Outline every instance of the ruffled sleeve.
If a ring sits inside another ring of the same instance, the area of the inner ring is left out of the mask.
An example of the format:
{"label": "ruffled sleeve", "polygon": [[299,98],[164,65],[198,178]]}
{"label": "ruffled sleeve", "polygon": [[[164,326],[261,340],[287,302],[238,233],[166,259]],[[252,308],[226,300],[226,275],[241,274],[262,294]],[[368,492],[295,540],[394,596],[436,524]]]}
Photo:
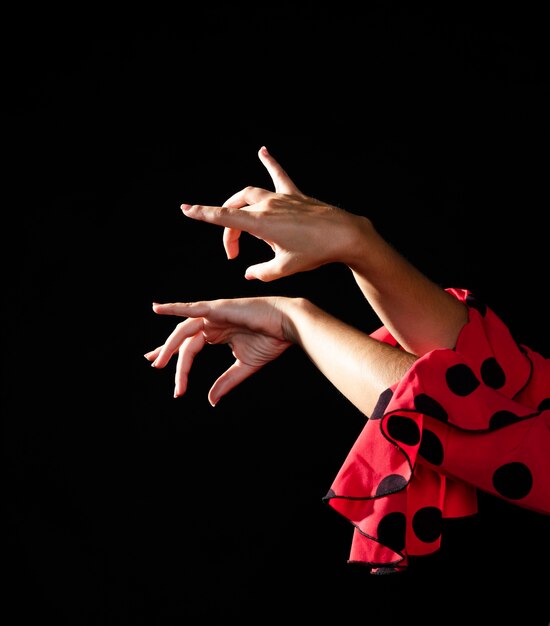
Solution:
{"label": "ruffled sleeve", "polygon": [[[481,303],[466,289],[447,289],[468,306],[468,321],[461,331],[454,349],[435,350],[422,356],[399,382],[382,393],[374,410],[348,454],[324,500],[352,523],[354,528],[349,562],[362,563],[378,574],[404,570],[408,566],[409,556],[431,554],[440,548],[444,518],[471,515],[477,513],[477,490],[480,489],[542,513],[550,513],[550,497],[547,478],[550,474],[550,362],[534,351],[517,343],[508,328],[493,311]],[[396,345],[396,340],[382,327],[371,335],[380,340]]]}

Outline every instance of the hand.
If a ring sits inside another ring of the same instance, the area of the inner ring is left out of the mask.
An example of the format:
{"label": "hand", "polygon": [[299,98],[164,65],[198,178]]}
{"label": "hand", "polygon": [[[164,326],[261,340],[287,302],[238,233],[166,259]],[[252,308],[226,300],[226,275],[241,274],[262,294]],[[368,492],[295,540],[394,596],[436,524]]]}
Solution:
{"label": "hand", "polygon": [[223,243],[228,259],[238,257],[240,235],[243,230],[265,241],[273,250],[274,256],[271,260],[248,267],[245,273],[245,278],[270,281],[299,272],[310,270],[331,262],[351,262],[351,255],[357,252],[364,227],[370,223],[366,219],[305,195],[296,186],[278,162],[262,147],[259,152],[259,157],[271,176],[275,188],[274,192],[261,188],[249,186],[234,194],[220,207],[182,204],[181,208],[185,215],[194,219],[224,226]]}
{"label": "hand", "polygon": [[177,354],[174,398],[183,395],[187,389],[188,377],[195,356],[208,344],[229,344],[236,361],[215,381],[208,394],[209,403],[214,407],[220,398],[268,363],[282,354],[293,342],[285,337],[283,304],[288,298],[268,297],[226,299],[186,303],[153,304],[154,312],[161,315],[172,315],[188,318],[177,326],[162,345],[144,355],[154,368],[164,368],[173,356]]}

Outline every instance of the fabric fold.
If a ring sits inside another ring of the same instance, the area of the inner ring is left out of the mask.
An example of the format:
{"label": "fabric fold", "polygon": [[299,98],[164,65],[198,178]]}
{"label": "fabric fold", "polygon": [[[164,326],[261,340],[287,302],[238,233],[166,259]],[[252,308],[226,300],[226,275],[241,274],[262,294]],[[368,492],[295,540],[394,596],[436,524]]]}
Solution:
{"label": "fabric fold", "polygon": [[[353,445],[323,500],[352,523],[354,530],[348,562],[365,564],[376,574],[402,571],[408,567],[410,556],[431,554],[440,548],[444,518],[469,516],[476,513],[478,489],[546,514],[550,513],[550,495],[547,478],[550,473],[550,362],[529,348],[517,343],[507,327],[497,315],[465,289],[447,289],[468,306],[468,321],[461,331],[454,349],[435,350],[422,356],[399,382],[382,393],[376,406]],[[371,335],[394,346],[398,344],[384,326]]]}

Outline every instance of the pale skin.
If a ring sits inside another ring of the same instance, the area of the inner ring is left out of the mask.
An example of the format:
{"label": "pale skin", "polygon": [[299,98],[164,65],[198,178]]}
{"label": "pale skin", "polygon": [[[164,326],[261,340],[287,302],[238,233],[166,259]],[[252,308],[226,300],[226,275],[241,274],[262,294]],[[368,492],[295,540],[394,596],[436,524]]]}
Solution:
{"label": "pale skin", "polygon": [[175,397],[184,395],[194,357],[207,344],[229,344],[236,361],[214,383],[209,392],[209,402],[214,405],[231,390],[294,344],[302,348],[317,367],[362,413],[369,416],[381,392],[400,380],[419,356],[438,348],[452,348],[467,319],[466,306],[421,273],[380,236],[369,219],[307,196],[299,190],[279,163],[262,146],[259,158],[271,176],[275,191],[249,186],[234,194],[220,207],[182,204],[182,212],[188,217],[223,227],[223,244],[229,260],[238,257],[240,236],[246,232],[266,242],[275,253],[270,260],[247,267],[245,278],[272,281],[285,276],[315,269],[329,263],[342,263],[348,267],[370,305],[402,347],[397,348],[379,341],[335,318],[305,299],[277,297],[242,298],[186,303],[153,304],[153,310],[158,314],[185,317],[163,344],[145,355],[155,368],[163,368],[177,354]]}
{"label": "pale skin", "polygon": [[261,368],[278,357],[293,344],[299,345],[324,375],[365,415],[370,415],[381,393],[404,375],[417,357],[371,337],[332,316],[305,299],[281,297],[257,297],[218,300],[188,303],[153,304],[153,309],[157,314],[178,316],[188,318],[177,325],[163,345],[145,355],[155,368],[164,368],[173,356],[177,356],[174,396],[179,397],[186,392],[189,373],[195,356],[208,344],[228,344],[236,361],[212,384],[208,398],[213,407],[222,397]]}

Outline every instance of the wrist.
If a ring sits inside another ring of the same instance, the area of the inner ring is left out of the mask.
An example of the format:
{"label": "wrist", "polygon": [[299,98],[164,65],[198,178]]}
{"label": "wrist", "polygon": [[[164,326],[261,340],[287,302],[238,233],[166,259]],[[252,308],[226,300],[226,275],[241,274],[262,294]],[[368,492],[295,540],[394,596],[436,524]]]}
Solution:
{"label": "wrist", "polygon": [[371,220],[367,217],[355,214],[349,214],[350,220],[348,227],[348,234],[342,250],[342,255],[339,260],[353,270],[364,265],[369,256],[374,243],[380,238]]}
{"label": "wrist", "polygon": [[308,321],[319,315],[320,309],[306,298],[300,297],[294,298],[282,298],[278,304],[282,305],[282,325],[283,335],[286,340],[301,346],[301,334],[300,330]]}
{"label": "wrist", "polygon": [[373,279],[379,274],[385,276],[389,265],[393,263],[398,255],[392,247],[379,233],[370,219],[361,216],[357,221],[354,239],[350,242],[346,265],[357,275],[364,277],[368,276]]}

